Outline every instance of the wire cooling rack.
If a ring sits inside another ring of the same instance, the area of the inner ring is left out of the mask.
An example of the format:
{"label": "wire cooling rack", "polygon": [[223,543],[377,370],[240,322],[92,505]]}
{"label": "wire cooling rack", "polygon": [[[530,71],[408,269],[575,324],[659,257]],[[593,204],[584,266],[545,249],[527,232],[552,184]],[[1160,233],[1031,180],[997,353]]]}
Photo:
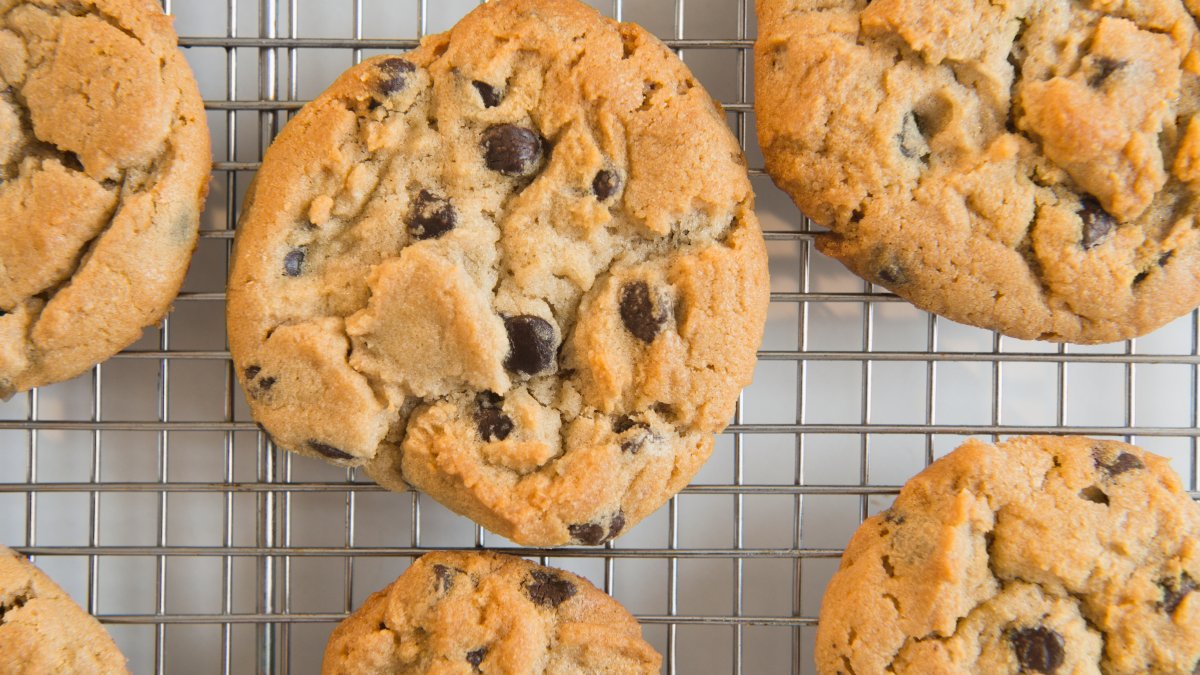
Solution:
{"label": "wire cooling rack", "polygon": [[224,286],[237,212],[263,151],[289,116],[353,62],[371,54],[411,49],[421,35],[450,27],[476,0],[164,0],[202,87],[217,160],[199,248],[173,314],[132,348],[80,378],[0,403],[0,540],[24,551],[108,626],[136,673],[315,673],[331,627],[425,550],[482,546],[515,552],[584,574],[632,610],[673,673],[808,673],[821,594],[845,543],[862,518],[887,506],[905,480],[965,438],[1066,432],[1123,438],[1170,457],[1195,497],[1198,480],[1197,433],[1200,324],[1195,313],[1143,339],[1099,347],[1069,347],[1011,340],[930,316],[853,276],[813,250],[807,222],[761,171],[752,108],[753,6],[746,0],[603,0],[592,4],[610,16],[639,22],[674,47],[728,112],[729,123],[748,152],[771,257],[772,305],[759,367],[713,457],[690,488],[605,549],[520,550],[416,493],[388,494],[357,475],[273,449],[251,421],[235,381],[223,334]]}

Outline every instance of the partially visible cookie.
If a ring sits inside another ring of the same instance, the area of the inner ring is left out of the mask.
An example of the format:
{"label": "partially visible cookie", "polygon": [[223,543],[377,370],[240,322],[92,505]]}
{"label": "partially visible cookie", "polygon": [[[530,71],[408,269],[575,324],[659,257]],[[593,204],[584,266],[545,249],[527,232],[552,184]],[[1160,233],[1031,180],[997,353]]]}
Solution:
{"label": "partially visible cookie", "polygon": [[369,597],[363,605],[334,630],[325,652],[322,671],[325,675],[456,673],[519,673],[526,675],[545,673],[659,673],[662,658],[642,637],[639,625],[617,602],[584,579],[567,572],[538,565],[519,558],[482,552],[434,552],[419,558],[395,583]]}
{"label": "partially visible cookie", "polygon": [[229,291],[228,322],[231,351],[253,415],[283,448],[346,465],[362,465],[378,483],[395,490],[410,484],[495,532],[525,545],[601,544],[632,526],[680,490],[704,463],[753,371],[769,298],[766,257],[744,159],[719,107],[669,49],[636,25],[616,23],[574,0],[499,0],[479,6],[447,33],[431,37],[406,56],[377,57],[352,68],[290,122],[266,154],[239,225]]}
{"label": "partially visible cookie", "polygon": [[757,0],[760,34],[756,46],[756,108],[759,136],[770,175],[814,221],[832,231],[817,238],[818,247],[866,279],[894,291],[923,309],[1020,338],[1086,343],[1114,341],[1148,332],[1200,305],[1200,117],[1200,41],[1193,2],[1181,0],[1092,1],[1049,0]]}
{"label": "partially visible cookie", "polygon": [[184,278],[195,243],[211,165],[209,138],[200,95],[187,63],[177,49],[172,23],[154,0],[9,0],[0,2],[0,400],[20,391],[72,378],[137,340],[144,327],[157,323],[168,310]]}
{"label": "partially visible cookie", "polygon": [[80,608],[63,590],[25,559],[7,548],[0,546],[0,673],[5,675],[96,674],[127,673],[126,660],[99,622]]}
{"label": "partially visible cookie", "polygon": [[816,659],[820,673],[1107,673],[1195,673],[1200,669],[1200,507],[1191,500],[1165,459],[1122,443],[1075,437],[1028,437],[993,445],[971,440],[906,483],[891,509],[865,521],[851,540],[823,599],[817,636]]}

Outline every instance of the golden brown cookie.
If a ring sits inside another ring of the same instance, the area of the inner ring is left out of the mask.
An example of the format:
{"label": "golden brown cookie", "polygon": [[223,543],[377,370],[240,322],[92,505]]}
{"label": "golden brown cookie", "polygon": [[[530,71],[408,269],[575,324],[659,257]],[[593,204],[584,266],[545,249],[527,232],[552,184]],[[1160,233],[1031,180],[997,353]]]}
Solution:
{"label": "golden brown cookie", "polygon": [[126,660],[99,622],[80,608],[63,590],[25,559],[7,548],[0,546],[0,675],[100,674],[127,673]]}
{"label": "golden brown cookie", "polygon": [[617,602],[581,577],[514,557],[483,552],[433,552],[420,558],[393,584],[369,597],[364,604],[334,630],[326,649],[322,669],[324,675],[456,673],[519,673],[529,675],[544,673],[596,673],[647,674],[660,672],[661,656],[642,638],[640,626]]}
{"label": "golden brown cookie", "polygon": [[820,673],[1107,673],[1195,673],[1200,664],[1200,507],[1192,501],[1165,459],[1126,444],[1075,437],[1027,437],[993,445],[971,440],[906,483],[891,509],[864,522],[847,547],[840,568],[826,590],[819,621],[815,659]]}
{"label": "golden brown cookie", "polygon": [[711,453],[714,437],[730,420],[739,390],[750,380],[768,303],[766,256],[744,160],[719,108],[670,50],[636,25],[617,23],[572,0],[503,0],[478,7],[448,33],[427,38],[412,54],[373,58],[351,69],[291,121],[267,153],[239,227],[229,298],[228,324],[232,352],[254,416],[283,448],[365,469],[379,483],[395,489],[410,484],[499,534],[528,545],[600,544],[643,518],[686,484]]}
{"label": "golden brown cookie", "polygon": [[1119,340],[1148,332],[1200,305],[1200,237],[1196,236],[1200,175],[1200,55],[1194,3],[1171,0],[1116,2],[1057,0],[757,0],[760,34],[756,48],[756,114],[768,172],[811,219],[832,231],[818,237],[817,246],[866,279],[894,291],[923,309],[1019,338],[1088,343]]}
{"label": "golden brown cookie", "polygon": [[189,67],[177,48],[172,24],[153,0],[0,0],[0,397],[76,376],[137,340],[144,328],[157,323],[168,310],[184,278],[195,243],[211,165],[209,138],[200,96]]}

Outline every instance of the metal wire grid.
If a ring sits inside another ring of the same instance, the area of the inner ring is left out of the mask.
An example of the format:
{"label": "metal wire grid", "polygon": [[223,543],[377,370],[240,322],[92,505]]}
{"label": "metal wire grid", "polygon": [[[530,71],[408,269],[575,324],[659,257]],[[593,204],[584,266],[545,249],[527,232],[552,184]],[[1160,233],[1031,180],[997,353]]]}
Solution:
{"label": "metal wire grid", "polygon": [[[204,50],[224,57],[215,74],[197,67],[215,133],[214,191],[192,276],[218,280],[209,290],[186,286],[173,315],[141,342],[84,377],[0,405],[0,476],[0,534],[35,559],[109,626],[137,672],[315,672],[327,632],[369,593],[395,577],[410,557],[434,548],[484,546],[526,555],[583,573],[631,607],[664,655],[668,672],[811,672],[811,644],[821,590],[851,530],[865,516],[887,506],[901,482],[965,437],[1064,432],[1124,438],[1171,456],[1197,497],[1200,321],[1195,313],[1155,336],[1100,349],[1021,343],[961,327],[920,312],[834,266],[813,251],[809,227],[757,168],[752,169],[773,261],[772,329],[789,328],[762,349],[758,381],[740,399],[735,418],[700,480],[636,530],[601,549],[525,550],[466,524],[415,493],[391,496],[348,471],[345,475],[274,449],[245,413],[226,348],[200,345],[189,337],[221,321],[227,267],[240,199],[268,143],[302,102],[301,52],[307,69],[331,51],[349,50],[355,62],[368,50],[409,50],[430,28],[433,5],[424,0],[399,3],[416,17],[411,39],[365,39],[365,0],[336,3],[353,25],[350,38],[301,37],[300,26],[315,6],[295,0],[234,0],[218,3],[163,0],[164,10],[194,15],[224,9],[224,36],[195,37],[181,20],[181,42],[194,62]],[[690,63],[710,91],[720,91],[733,128],[755,167],[760,167],[751,118],[753,10],[748,0],[686,0],[704,12],[735,4],[718,37],[687,37],[685,0],[603,1],[597,7],[620,20],[659,18],[657,33]],[[1031,424],[1019,400],[1039,388],[1050,391],[1049,419]],[[1114,369],[1119,410],[1095,397],[1096,376],[1084,369]],[[123,464],[139,457],[131,448],[148,443],[153,475],[124,479]],[[190,390],[215,377],[221,404],[188,407]],[[905,397],[920,411],[897,417],[891,396],[901,379],[922,393]],[[300,503],[309,498],[339,501],[335,528]],[[123,412],[123,400],[149,391],[153,413]],[[960,394],[971,389],[987,409],[973,416],[958,409]],[[252,97],[238,84],[250,55],[257,79]],[[732,62],[735,71],[704,72],[705,54]],[[724,583],[707,572],[693,583],[693,566],[719,562]],[[341,541],[311,544],[313,531],[333,529]],[[680,526],[694,512],[700,522],[718,512],[725,523]],[[244,36],[247,12],[257,13],[257,35]],[[207,524],[186,507],[206,498]],[[717,586],[726,600],[692,601]],[[759,499],[783,500],[784,508],[758,509]],[[333,599],[318,610],[307,599],[314,594]],[[783,537],[760,545],[765,526]],[[397,529],[398,536],[374,537],[376,527]],[[893,345],[896,330],[910,337],[906,347]],[[193,578],[198,561],[218,564]],[[84,528],[72,541],[55,530]],[[648,586],[641,577],[648,565],[657,570]],[[216,524],[207,540],[192,533]]]}

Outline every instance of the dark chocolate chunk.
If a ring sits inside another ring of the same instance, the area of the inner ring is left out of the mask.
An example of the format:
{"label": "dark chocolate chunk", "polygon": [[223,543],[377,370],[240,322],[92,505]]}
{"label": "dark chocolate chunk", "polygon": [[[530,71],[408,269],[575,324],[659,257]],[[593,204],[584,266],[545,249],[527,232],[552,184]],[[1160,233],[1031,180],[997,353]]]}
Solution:
{"label": "dark chocolate chunk", "polygon": [[1090,87],[1097,88],[1101,87],[1104,83],[1113,73],[1127,65],[1127,62],[1106,57],[1098,57],[1094,59],[1092,64],[1095,70],[1088,78],[1088,83]]}
{"label": "dark chocolate chunk", "polygon": [[618,512],[611,518],[609,530],[606,540],[611,540],[620,534],[626,526],[626,519],[622,510],[618,510]]}
{"label": "dark chocolate chunk", "polygon": [[480,670],[480,666],[488,651],[487,647],[482,647],[466,654],[465,660],[473,666],[477,672]]}
{"label": "dark chocolate chunk", "polygon": [[511,372],[526,375],[535,375],[550,369],[555,362],[557,346],[553,327],[542,318],[531,315],[519,315],[504,319],[509,341],[509,352],[504,361],[504,367]]}
{"label": "dark chocolate chunk", "polygon": [[384,95],[390,95],[401,91],[406,87],[409,75],[415,71],[415,65],[403,58],[389,58],[379,63],[381,74],[379,89]]}
{"label": "dark chocolate chunk", "polygon": [[530,579],[525,582],[525,589],[530,598],[534,603],[544,606],[555,608],[572,597],[578,592],[574,584],[549,571],[541,570],[532,570]]}
{"label": "dark chocolate chunk", "polygon": [[1117,229],[1116,219],[1104,209],[1096,199],[1088,197],[1081,201],[1080,208],[1077,212],[1081,219],[1082,223],[1081,245],[1084,250],[1089,250],[1099,244]]}
{"label": "dark chocolate chunk", "polygon": [[415,239],[422,240],[437,238],[454,228],[457,220],[456,212],[449,200],[435,195],[426,190],[422,190],[415,201],[408,218],[408,231]]}
{"label": "dark chocolate chunk", "polygon": [[623,415],[613,419],[612,426],[614,433],[620,434],[640,425],[636,422],[629,415]]}
{"label": "dark chocolate chunk", "polygon": [[291,277],[295,277],[301,275],[303,271],[306,257],[306,250],[303,248],[298,248],[290,251],[285,255],[284,262],[284,275]]}
{"label": "dark chocolate chunk", "polygon": [[481,81],[474,81],[473,85],[478,92],[485,107],[490,108],[498,106],[502,99],[500,92],[489,84]]}
{"label": "dark chocolate chunk", "polygon": [[1172,615],[1188,594],[1198,589],[1198,585],[1192,577],[1185,572],[1180,579],[1167,579],[1158,583],[1163,592],[1163,599],[1160,606],[1167,615]]}
{"label": "dark chocolate chunk", "polygon": [[261,367],[257,365],[252,365],[244,369],[244,373],[245,379],[250,380],[256,378],[261,371]]}
{"label": "dark chocolate chunk", "polygon": [[608,170],[601,170],[595,177],[592,184],[593,191],[599,201],[605,201],[617,192],[621,186],[621,179],[615,172]]}
{"label": "dark chocolate chunk", "polygon": [[605,541],[605,530],[603,526],[597,523],[587,523],[583,524],[573,524],[568,526],[568,530],[573,540],[585,545],[592,546],[599,545]]}
{"label": "dark chocolate chunk", "polygon": [[651,298],[648,284],[642,281],[637,281],[624,285],[621,290],[620,305],[619,311],[623,322],[628,331],[640,340],[648,344],[652,342],[662,329],[668,318],[665,310],[656,312]]}
{"label": "dark chocolate chunk", "polygon": [[314,440],[310,440],[306,443],[311,450],[332,459],[339,460],[347,460],[354,459],[354,456],[332,446]]}
{"label": "dark chocolate chunk", "polygon": [[1135,455],[1127,452],[1121,452],[1112,463],[1106,463],[1103,459],[1102,453],[1100,448],[1093,448],[1093,459],[1096,466],[1106,472],[1110,477],[1119,475],[1132,470],[1137,470],[1144,469],[1145,465],[1142,460]]}
{"label": "dark chocolate chunk", "polygon": [[484,441],[504,440],[509,436],[514,428],[514,421],[502,412],[502,398],[493,392],[488,391],[479,393],[476,398],[476,409],[474,416],[479,434]]}
{"label": "dark chocolate chunk", "polygon": [[450,591],[454,584],[454,577],[461,573],[459,570],[440,564],[434,564],[433,569],[435,576],[435,583],[439,593],[445,593]]}
{"label": "dark chocolate chunk", "polygon": [[536,171],[543,155],[543,142],[540,136],[529,129],[509,124],[491,126],[484,132],[482,144],[486,166],[493,170],[509,176],[526,176]]}
{"label": "dark chocolate chunk", "polygon": [[1094,485],[1083,488],[1078,495],[1084,499],[1092,502],[1104,505],[1109,505],[1110,501],[1106,493],[1099,486]]}
{"label": "dark chocolate chunk", "polygon": [[1062,664],[1065,656],[1065,642],[1060,634],[1044,627],[1018,629],[1009,633],[1009,638],[1022,670],[1050,674],[1055,673]]}
{"label": "dark chocolate chunk", "polygon": [[913,112],[909,112],[903,119],[901,129],[896,138],[901,154],[909,159],[921,159],[928,156],[930,152],[919,125],[916,116]]}
{"label": "dark chocolate chunk", "polygon": [[878,276],[883,285],[898,285],[907,282],[907,277],[902,267],[897,263],[893,262],[881,267],[878,271]]}

